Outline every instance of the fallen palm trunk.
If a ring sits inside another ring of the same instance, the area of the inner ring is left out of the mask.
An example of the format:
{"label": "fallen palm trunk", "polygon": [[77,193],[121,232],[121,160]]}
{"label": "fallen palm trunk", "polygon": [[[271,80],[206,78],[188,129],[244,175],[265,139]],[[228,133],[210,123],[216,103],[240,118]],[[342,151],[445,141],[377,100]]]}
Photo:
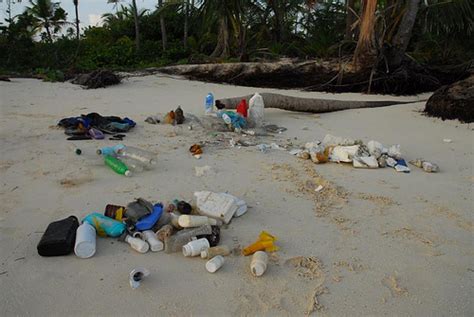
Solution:
{"label": "fallen palm trunk", "polygon": [[[265,108],[274,108],[292,111],[303,112],[320,113],[337,111],[351,109],[366,108],[381,107],[399,104],[403,104],[412,103],[413,101],[406,102],[394,101],[352,101],[324,99],[303,98],[271,93],[260,93],[264,100]],[[246,96],[221,99],[217,100],[215,104],[222,103],[226,109],[235,109],[241,100],[244,99],[248,102],[252,95],[246,95]]]}

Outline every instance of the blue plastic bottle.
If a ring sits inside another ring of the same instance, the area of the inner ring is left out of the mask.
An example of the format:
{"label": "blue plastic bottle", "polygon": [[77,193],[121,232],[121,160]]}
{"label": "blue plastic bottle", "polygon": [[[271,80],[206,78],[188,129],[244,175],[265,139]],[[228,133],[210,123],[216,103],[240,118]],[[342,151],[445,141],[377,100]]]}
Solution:
{"label": "blue plastic bottle", "polygon": [[104,147],[102,148],[97,150],[97,154],[106,156],[107,155],[116,156],[116,152],[121,149],[125,148],[125,145],[123,144],[118,144],[114,146]]}
{"label": "blue plastic bottle", "polygon": [[153,206],[153,210],[152,213],[142,218],[136,223],[135,227],[138,231],[142,231],[151,229],[159,219],[161,216],[163,212],[163,205],[160,203],[158,203]]}
{"label": "blue plastic bottle", "polygon": [[205,113],[211,113],[213,109],[214,103],[214,97],[212,93],[208,93],[205,99]]}
{"label": "blue plastic bottle", "polygon": [[98,234],[101,232],[105,232],[106,235],[112,237],[119,237],[125,231],[126,227],[123,223],[103,215],[98,213],[91,213],[85,217],[83,221],[87,222],[95,228]]}

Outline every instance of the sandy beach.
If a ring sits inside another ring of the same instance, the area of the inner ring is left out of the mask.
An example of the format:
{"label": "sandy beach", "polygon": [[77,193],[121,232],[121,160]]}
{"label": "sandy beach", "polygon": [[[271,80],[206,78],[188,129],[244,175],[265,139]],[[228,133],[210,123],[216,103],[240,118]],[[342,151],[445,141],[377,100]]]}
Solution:
{"label": "sandy beach", "polygon": [[[297,316],[312,314],[319,316],[474,316],[474,245],[473,234],[474,142],[472,125],[426,117],[420,112],[430,94],[406,97],[348,94],[311,93],[202,83],[163,75],[127,78],[122,84],[104,89],[88,90],[69,83],[49,83],[31,79],[14,79],[10,82],[0,82],[1,138],[0,177],[0,315],[54,316],[59,315],[159,315],[188,316],[258,315]],[[48,258],[37,255],[36,246],[49,222],[73,215],[81,218],[91,212],[102,212],[107,203],[124,205],[136,198],[167,202],[176,198],[192,200],[194,191],[228,192],[245,200],[250,208],[244,216],[234,219],[222,232],[222,243],[246,245],[254,241],[263,229],[278,237],[279,252],[272,253],[268,270],[260,279],[250,275],[248,256],[229,256],[223,268],[214,274],[207,273],[201,258],[184,258],[182,254],[148,253],[144,255],[134,252],[128,245],[111,238],[98,238],[96,255],[89,259],[80,259],[73,255]],[[265,109],[265,122],[288,128],[285,132],[260,139],[258,143],[274,143],[296,147],[314,140],[322,140],[326,134],[400,145],[405,160],[424,158],[440,165],[440,172],[431,174],[412,166],[410,174],[398,173],[390,168],[370,170],[334,163],[318,165],[297,158],[282,150],[259,151],[256,147],[230,147],[230,138],[245,138],[233,133],[215,133],[193,122],[179,126],[147,124],[144,120],[148,115],[163,114],[181,105],[185,113],[194,115],[204,121],[203,100],[209,91],[219,99],[257,92],[276,92],[295,96],[358,100],[401,100],[413,103],[382,108],[352,110],[322,114],[309,114]],[[139,124],[125,138],[124,143],[159,153],[155,169],[126,178],[111,171],[95,153],[96,148],[117,143],[107,140],[75,142],[85,153],[78,157],[71,151],[63,130],[54,127],[61,118],[88,113],[131,117]],[[136,266],[147,267],[152,273],[137,290],[130,289],[127,274]],[[200,161],[187,152],[192,143],[208,141]],[[213,172],[201,177],[195,175],[195,166],[211,166]],[[318,185],[325,187],[319,193],[313,189]]]}

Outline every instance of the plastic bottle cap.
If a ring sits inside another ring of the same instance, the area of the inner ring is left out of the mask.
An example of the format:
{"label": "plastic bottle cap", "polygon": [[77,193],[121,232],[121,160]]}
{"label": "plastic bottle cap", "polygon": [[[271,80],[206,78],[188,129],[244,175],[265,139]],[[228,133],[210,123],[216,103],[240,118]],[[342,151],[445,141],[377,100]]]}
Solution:
{"label": "plastic bottle cap", "polygon": [[201,258],[206,259],[208,256],[208,249],[201,251]]}
{"label": "plastic bottle cap", "polygon": [[103,152],[99,149],[95,152],[99,155],[103,154],[101,153]]}
{"label": "plastic bottle cap", "polygon": [[126,173],[124,175],[128,177],[132,176],[132,173],[128,170],[124,172]]}

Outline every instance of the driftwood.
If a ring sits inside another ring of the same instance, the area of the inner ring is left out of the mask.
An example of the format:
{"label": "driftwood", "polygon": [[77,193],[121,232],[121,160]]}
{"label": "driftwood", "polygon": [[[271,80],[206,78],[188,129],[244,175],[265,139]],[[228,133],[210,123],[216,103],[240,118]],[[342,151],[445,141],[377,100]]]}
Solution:
{"label": "driftwood", "polygon": [[458,119],[462,122],[470,123],[474,121],[474,75],[472,75],[466,79],[456,82],[452,85],[444,86],[437,90],[435,92],[428,100],[424,111],[430,116],[438,117],[444,120],[447,119]]}
{"label": "driftwood", "polygon": [[[342,100],[320,99],[295,97],[271,93],[261,93],[260,95],[263,97],[265,108],[276,108],[291,111],[317,113],[331,112],[350,109],[367,108],[390,106],[391,105],[412,103],[413,101],[406,102],[394,101],[358,101]],[[247,96],[229,98],[216,100],[216,104],[220,103],[223,104],[226,109],[235,109],[238,104],[242,99],[247,99],[247,104],[252,95],[245,95]]]}
{"label": "driftwood", "polygon": [[0,81],[11,82],[11,81],[8,77],[4,76],[0,76]]}

